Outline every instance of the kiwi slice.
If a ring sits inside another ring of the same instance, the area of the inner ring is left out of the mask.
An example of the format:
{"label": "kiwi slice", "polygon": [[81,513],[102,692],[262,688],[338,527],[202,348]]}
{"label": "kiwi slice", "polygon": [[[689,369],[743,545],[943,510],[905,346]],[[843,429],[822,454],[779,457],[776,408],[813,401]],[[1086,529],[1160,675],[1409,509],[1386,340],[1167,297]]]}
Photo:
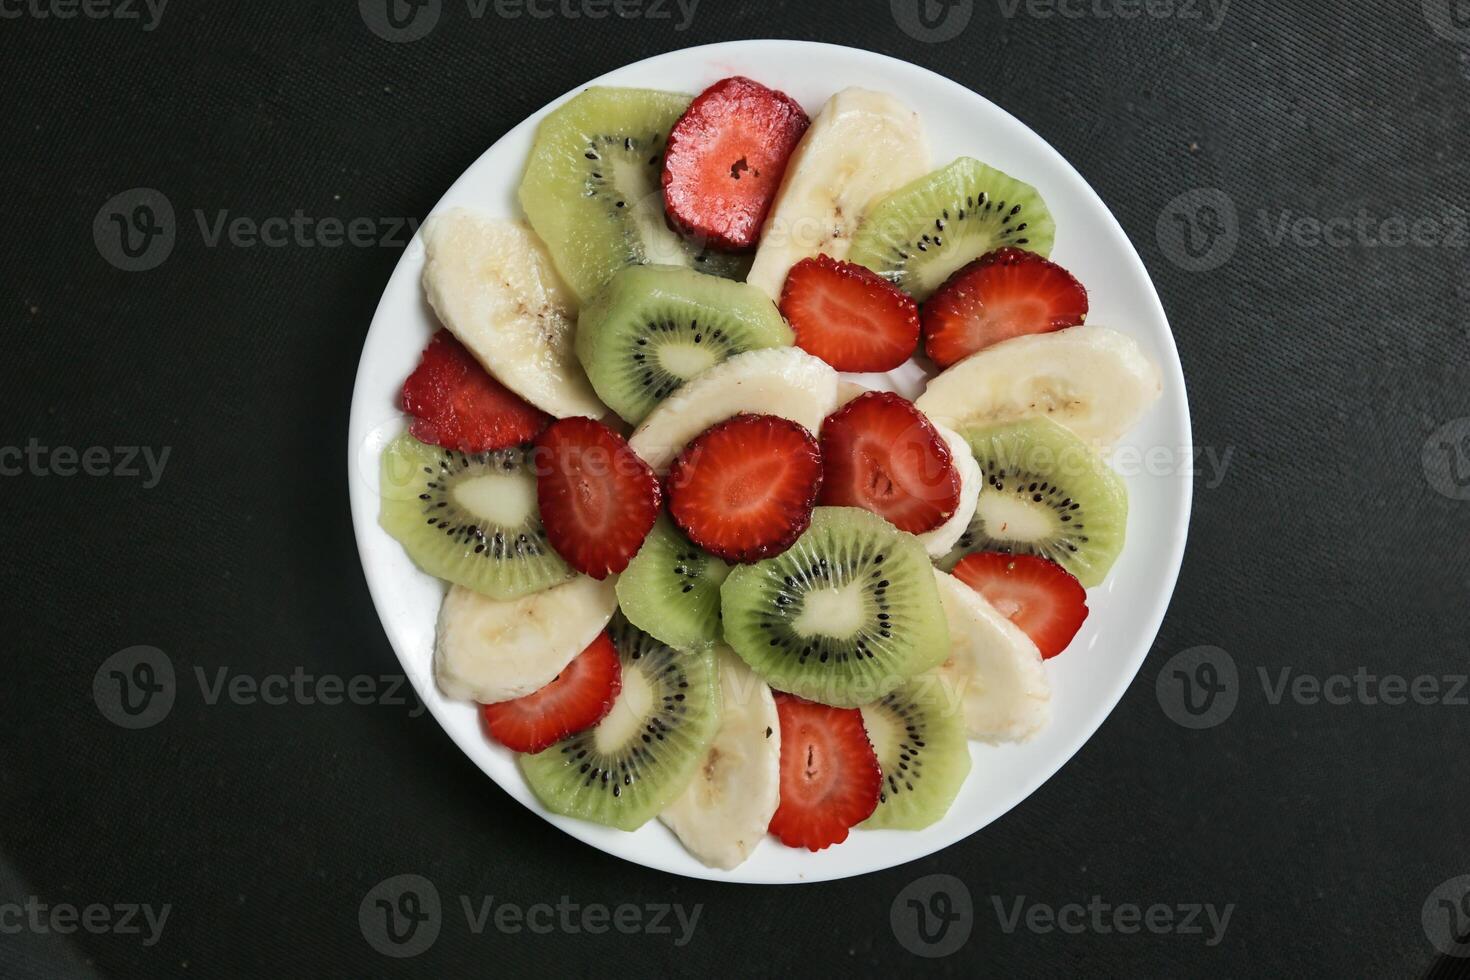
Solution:
{"label": "kiwi slice", "polygon": [[878,759],[882,776],[878,807],[862,826],[875,829],[921,829],[938,821],[947,813],[971,768],[961,701],[962,692],[943,676],[930,671],[862,709],[863,721]]}
{"label": "kiwi slice", "polygon": [[540,591],[571,578],[573,571],[548,543],[537,505],[536,479],[529,463],[529,446],[473,455],[427,445],[404,433],[385,448],[381,458],[381,525],[402,544],[414,561],[427,573],[496,599],[509,599]]}
{"label": "kiwi slice", "polygon": [[662,263],[693,266],[712,274],[743,278],[751,259],[717,252],[672,230],[666,221],[660,180],[668,132],[690,104],[690,96],[647,89],[592,87],[574,97],[548,115],[540,124],[517,195],[529,222],[548,247],[558,272],[582,303],[589,299],[617,270],[629,264]]}
{"label": "kiwi slice", "polygon": [[1051,214],[1035,188],[969,157],[962,158],[891,193],[865,214],[847,258],[879,273],[922,302],[960,267],[986,253],[1004,246],[1023,248],[1048,257],[1054,242],[1055,226]]}
{"label": "kiwi slice", "polygon": [[757,288],[676,266],[632,266],[619,271],[580,313],[576,337],[576,352],[601,400],[634,426],[684,382],[735,354],[758,348],[790,346],[795,337],[770,299]]}
{"label": "kiwi slice", "polygon": [[621,687],[610,713],[594,727],[572,736],[539,753],[520,756],[520,765],[536,797],[553,812],[632,831],[654,817],[685,790],[719,728],[722,708],[718,668],[714,649],[681,653],[633,627],[623,616],[617,615],[608,628],[621,662]]}
{"label": "kiwi slice", "polygon": [[702,649],[722,640],[720,587],[729,573],[728,564],[692,545],[665,517],[660,519],[618,580],[616,588],[620,608],[630,622],[662,642],[678,649]]}
{"label": "kiwi slice", "polygon": [[1080,438],[1050,418],[1036,417],[1002,425],[962,430],[984,477],[974,516],[954,549],[935,564],[948,571],[967,553],[983,551],[1038,555],[1061,564],[1087,588],[1101,584],[1124,545],[1128,507],[1126,488],[1118,475]]}
{"label": "kiwi slice", "polygon": [[879,699],[915,675],[940,663],[948,654],[948,632],[929,560],[919,540],[865,510],[843,507],[817,507],[808,530],[779,556],[733,569],[721,589],[725,640],[771,687],[829,705],[853,708]]}

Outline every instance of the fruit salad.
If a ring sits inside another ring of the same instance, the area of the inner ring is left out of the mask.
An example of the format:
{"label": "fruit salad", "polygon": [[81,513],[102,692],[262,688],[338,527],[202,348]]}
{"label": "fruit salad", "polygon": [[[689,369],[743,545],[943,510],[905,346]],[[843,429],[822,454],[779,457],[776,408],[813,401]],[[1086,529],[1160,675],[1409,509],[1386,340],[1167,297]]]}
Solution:
{"label": "fruit salad", "polygon": [[[920,830],[946,818],[980,752],[1031,738],[1050,721],[1049,658],[1064,655],[1088,616],[1088,590],[1104,582],[1125,544],[1128,492],[1105,455],[1160,394],[1160,371],[1128,335],[1090,322],[1087,286],[1049,258],[1059,230],[1037,188],[968,156],[934,165],[918,113],[891,96],[855,87],[834,93],[813,117],[795,99],[739,75],[691,95],[626,88],[588,88],[541,121],[519,188],[520,217],[453,209],[423,226],[425,296],[442,325],[407,374],[400,400],[409,424],[382,454],[380,522],[423,571],[447,582],[433,655],[435,679],[445,696],[477,704],[486,738],[517,754],[526,783],[548,811],[631,831],[658,819],[707,866],[733,869],[761,845],[821,851],[867,829]],[[929,379],[917,400],[857,383],[914,361]]]}

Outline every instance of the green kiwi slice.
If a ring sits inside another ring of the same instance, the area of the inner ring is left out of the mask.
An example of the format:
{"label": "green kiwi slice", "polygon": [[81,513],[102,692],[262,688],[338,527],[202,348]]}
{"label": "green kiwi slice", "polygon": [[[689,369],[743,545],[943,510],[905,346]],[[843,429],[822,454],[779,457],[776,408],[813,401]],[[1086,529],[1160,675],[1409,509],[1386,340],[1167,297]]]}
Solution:
{"label": "green kiwi slice", "polygon": [[652,90],[594,86],[575,96],[547,116],[540,124],[517,195],[529,222],[548,247],[557,270],[581,302],[587,301],[617,270],[629,264],[662,263],[692,266],[713,274],[743,278],[750,259],[713,251],[669,228],[662,203],[661,170],[668,132],[689,105],[691,96]]}
{"label": "green kiwi slice", "polygon": [[626,421],[635,426],[662,400],[691,378],[735,354],[758,348],[790,346],[795,337],[770,299],[757,288],[676,266],[632,266],[619,271],[580,313],[576,338],[576,352],[600,398]]}
{"label": "green kiwi slice", "polygon": [[1061,564],[1087,588],[1101,584],[1122,549],[1126,532],[1128,506],[1127,491],[1120,477],[1081,439],[1050,418],[1038,417],[996,426],[971,428],[961,432],[973,451],[984,477],[974,516],[954,549],[936,564],[948,571],[967,553],[985,551],[1038,555]]}
{"label": "green kiwi slice", "polygon": [[536,482],[525,447],[472,455],[424,444],[404,433],[385,448],[381,458],[381,526],[400,542],[423,571],[497,599],[511,599],[549,588],[572,577],[573,571],[548,543],[537,505]]}
{"label": "green kiwi slice", "polygon": [[666,644],[678,649],[702,649],[722,640],[720,587],[730,571],[727,564],[693,545],[665,518],[661,517],[619,579],[616,588],[620,609],[631,623]]}
{"label": "green kiwi slice", "polygon": [[537,798],[553,812],[631,831],[650,820],[683,792],[719,729],[722,704],[715,650],[677,651],[638,630],[619,614],[608,628],[621,662],[621,687],[610,713],[594,727],[574,735],[541,752],[520,756],[521,769]]}
{"label": "green kiwi slice", "polygon": [[1054,243],[1055,227],[1050,211],[1034,187],[971,158],[962,158],[891,193],[865,214],[847,258],[879,273],[922,302],[959,268],[982,255],[1000,247],[1019,247],[1048,256]]}
{"label": "green kiwi slice", "polygon": [[817,507],[808,530],[782,555],[733,569],[721,589],[725,640],[771,687],[836,707],[856,707],[883,697],[915,675],[942,662],[949,652],[948,632],[929,560],[919,540],[863,509],[840,507]]}
{"label": "green kiwi slice", "polygon": [[970,770],[971,762],[962,711],[962,691],[938,673],[928,672],[861,709],[864,723],[879,762],[882,778],[878,808],[861,826],[876,829],[920,829],[936,822],[947,813]]}

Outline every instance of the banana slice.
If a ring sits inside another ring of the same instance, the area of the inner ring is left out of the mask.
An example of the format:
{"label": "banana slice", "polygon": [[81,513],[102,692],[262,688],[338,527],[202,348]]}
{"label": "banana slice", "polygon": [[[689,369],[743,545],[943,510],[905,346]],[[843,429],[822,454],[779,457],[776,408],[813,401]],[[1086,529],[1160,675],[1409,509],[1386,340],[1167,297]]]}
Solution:
{"label": "banana slice", "polygon": [[950,656],[937,670],[961,691],[967,732],[971,738],[993,743],[1026,741],[1049,722],[1051,714],[1049,681],[1039,650],[1026,634],[994,608],[983,596],[952,576],[935,569],[941,602],[949,624],[951,643]]}
{"label": "banana slice", "polygon": [[762,840],[779,801],[780,767],[780,725],[771,690],[727,646],[717,648],[723,703],[721,727],[686,791],[659,816],[694,856],[707,865],[728,870],[742,863]]}
{"label": "banana slice", "polygon": [[1161,372],[1130,336],[1103,327],[1084,325],[1054,332],[1013,338],[981,351],[957,363],[930,381],[915,405],[935,422],[960,430],[970,425],[991,425],[1033,416],[1048,416],[1102,449],[1112,445],[1162,393]]}
{"label": "banana slice", "polygon": [[859,88],[847,88],[833,95],[820,111],[792,155],[775,202],[763,228],[761,240],[747,280],[778,301],[789,269],[801,259],[823,253],[837,259],[844,258],[867,206],[929,171],[930,161],[926,137],[917,114],[892,96]]}
{"label": "banana slice", "polygon": [[739,354],[695,376],[658,405],[634,432],[628,443],[655,471],[663,472],[685,444],[713,425],[742,412],[772,414],[792,420],[816,434],[823,419],[837,407],[838,375],[827,363],[795,347],[762,349]]}
{"label": "banana slice", "polygon": [[437,681],[446,696],[488,704],[523,697],[545,686],[605,628],[616,610],[615,574],[602,581],[581,574],[564,584],[514,600],[496,600],[456,585],[449,591],[440,610],[434,661]]}
{"label": "banana slice", "polygon": [[463,207],[432,216],[421,229],[427,257],[423,280],[426,296],[442,322],[475,356],[497,380],[529,402],[555,416],[601,416],[607,411],[595,394],[572,347],[576,318],[573,296],[562,284],[539,238],[523,222],[492,218]]}
{"label": "banana slice", "polygon": [[936,430],[949,448],[960,479],[960,500],[957,509],[948,521],[933,530],[916,535],[931,558],[942,558],[953,548],[968,527],[976,509],[983,479],[982,473],[966,440],[948,427],[934,422]]}

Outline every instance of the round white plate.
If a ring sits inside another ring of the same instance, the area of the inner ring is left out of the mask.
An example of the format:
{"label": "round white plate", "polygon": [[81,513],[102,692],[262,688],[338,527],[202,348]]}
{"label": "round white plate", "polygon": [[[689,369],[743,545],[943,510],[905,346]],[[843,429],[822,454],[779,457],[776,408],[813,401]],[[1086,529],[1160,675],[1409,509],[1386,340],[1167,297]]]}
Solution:
{"label": "round white plate", "polygon": [[[1117,703],[1151,647],[1175,584],[1184,548],[1192,491],[1192,450],[1185,385],[1169,325],[1143,265],[1115,218],[1072,166],[1030,129],[978,94],[927,70],[871,52],[810,42],[761,40],[717,44],[665,54],[614,71],[588,84],[632,86],[696,93],[722,77],[741,73],[794,96],[813,116],[832,93],[851,84],[889,92],[918,111],[928,131],[935,167],[969,154],[1036,186],[1055,215],[1057,235],[1053,258],[1081,279],[1091,295],[1090,321],[1130,333],[1162,367],[1163,397],[1114,452],[1115,465],[1125,476],[1131,496],[1127,543],[1106,584],[1089,592],[1090,615],[1069,650],[1045,664],[1054,689],[1054,722],[1036,738],[1021,746],[992,747],[972,742],[973,770],[946,818],[921,832],[854,831],[846,842],[818,853],[789,849],[769,837],[741,867],[728,872],[707,868],[687,853],[672,833],[655,819],[633,834],[550,814],[536,802],[509,752],[483,736],[474,706],[445,699],[432,680],[433,630],[445,586],[417,569],[401,547],[377,524],[378,453],[405,424],[397,408],[397,392],[438,323],[422,296],[423,247],[417,237],[404,254],[383,295],[364,345],[353,397],[348,445],[351,510],[366,580],[389,640],[423,701],[460,748],[510,795],[574,837],[637,864],[689,876],[740,882],[787,883],[836,879],[891,867],[926,856],[978,831],[1026,798],[1078,750]],[[439,202],[434,211],[467,205],[505,216],[519,215],[515,194],[538,121],[575,92],[559,98],[509,132],[477,160]],[[889,381],[909,396],[918,393],[913,364]]]}

